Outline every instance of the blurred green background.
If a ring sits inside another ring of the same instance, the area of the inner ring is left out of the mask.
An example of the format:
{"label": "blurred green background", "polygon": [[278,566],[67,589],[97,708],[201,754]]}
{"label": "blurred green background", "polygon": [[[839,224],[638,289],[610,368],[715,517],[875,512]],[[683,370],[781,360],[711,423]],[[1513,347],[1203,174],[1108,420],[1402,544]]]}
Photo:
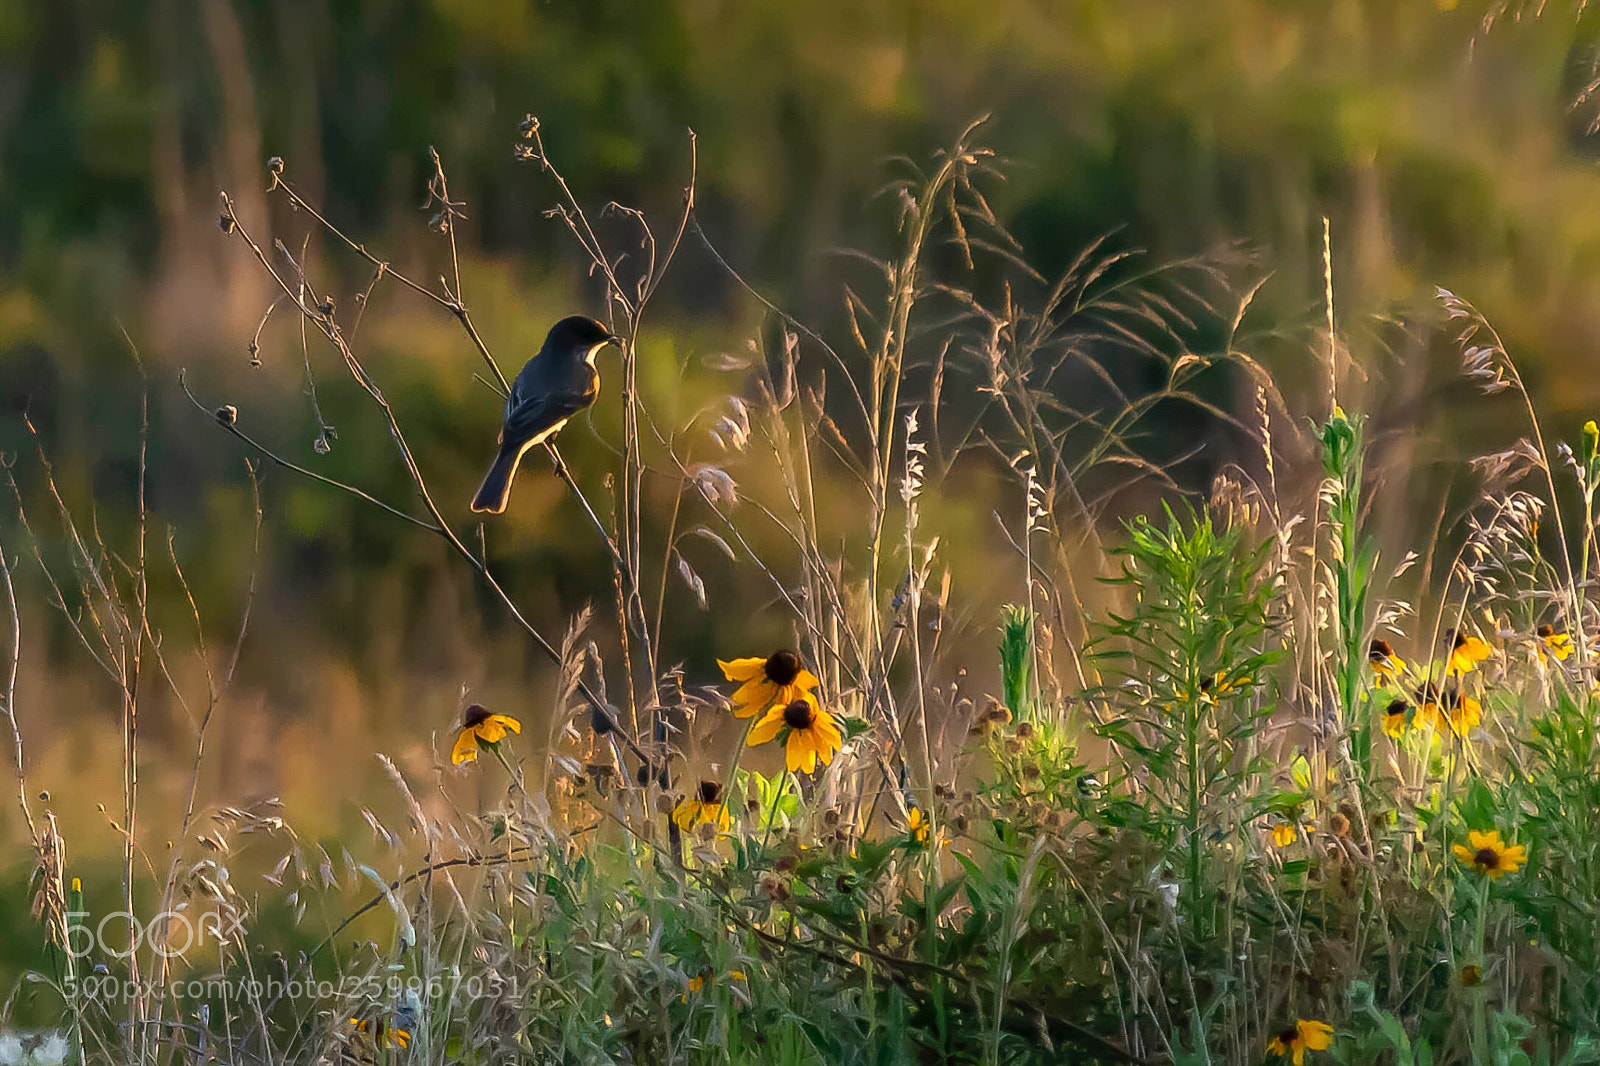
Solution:
{"label": "blurred green background", "polygon": [[[509,375],[562,313],[602,313],[600,290],[563,227],[545,216],[556,190],[512,150],[523,113],[540,115],[546,146],[586,205],[634,204],[669,229],[698,135],[698,215],[710,238],[756,287],[809,322],[839,326],[843,247],[892,248],[891,214],[876,196],[898,155],[924,161],[980,114],[1008,178],[985,191],[1038,270],[1052,276],[1101,234],[1165,260],[1242,242],[1264,286],[1243,335],[1297,412],[1319,415],[1322,217],[1331,221],[1339,313],[1381,433],[1420,466],[1507,444],[1523,431],[1514,406],[1474,398],[1433,331],[1436,284],[1474,300],[1500,328],[1553,432],[1570,437],[1600,394],[1600,178],[1586,95],[1600,20],[1577,5],[1429,0],[825,0],[802,4],[761,0],[152,0],[0,0],[0,434],[49,559],[68,561],[20,414],[30,411],[77,515],[125,552],[137,470],[140,388],[124,330],[149,376],[156,611],[174,649],[188,649],[194,628],[165,563],[168,526],[218,660],[234,634],[250,571],[250,491],[241,453],[178,389],[179,368],[207,404],[237,404],[242,427],[303,463],[406,507],[406,481],[381,426],[324,344],[310,347],[322,408],[340,436],[319,455],[295,321],[280,309],[262,333],[259,369],[246,351],[273,293],[259,266],[218,230],[218,190],[229,190],[249,231],[301,253],[348,323],[370,270],[264,192],[268,156],[341,227],[424,282],[449,271],[449,248],[422,210],[435,146],[468,217],[457,229],[465,302]],[[204,797],[233,804],[280,794],[307,833],[333,833],[387,784],[369,751],[391,751],[405,770],[426,775],[466,690],[491,708],[532,715],[554,695],[552,674],[442,545],[347,499],[268,468],[254,624],[208,756]],[[116,695],[53,611],[7,499],[0,530],[24,606],[19,708],[34,789],[46,789],[79,855],[111,854],[120,844],[97,804],[121,803]],[[363,309],[357,342],[458,522],[491,452],[500,405],[471,375],[481,367],[457,324],[437,307],[388,285]],[[640,343],[646,400],[680,417],[742,388],[738,375],[705,370],[702,359],[745,349],[762,311],[693,239],[686,241]],[[555,638],[585,601],[611,616],[607,559],[558,483],[534,463],[490,541],[492,558],[531,617]],[[676,590],[666,662],[685,661],[691,681],[714,681],[712,657],[755,653],[789,631],[767,588],[706,559],[707,612]],[[1021,573],[961,564],[991,546],[996,487],[980,480],[937,508],[961,594],[982,605],[1016,596]],[[169,833],[193,747],[184,708],[157,695],[145,720],[147,827]],[[618,423],[604,401],[590,424],[569,428],[562,445],[589,490],[600,499]],[[973,610],[974,663],[992,658],[992,618]],[[192,692],[202,681],[192,650],[174,650],[170,669]],[[1201,460],[1190,481],[1202,489],[1218,462]]]}

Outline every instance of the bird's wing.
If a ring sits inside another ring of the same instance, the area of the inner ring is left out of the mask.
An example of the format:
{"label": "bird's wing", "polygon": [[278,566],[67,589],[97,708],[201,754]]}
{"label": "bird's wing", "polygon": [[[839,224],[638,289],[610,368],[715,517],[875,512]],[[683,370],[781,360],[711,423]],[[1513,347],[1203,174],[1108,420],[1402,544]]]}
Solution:
{"label": "bird's wing", "polygon": [[529,398],[508,410],[500,437],[502,445],[520,445],[533,440],[590,406],[595,398],[595,389],[555,393]]}

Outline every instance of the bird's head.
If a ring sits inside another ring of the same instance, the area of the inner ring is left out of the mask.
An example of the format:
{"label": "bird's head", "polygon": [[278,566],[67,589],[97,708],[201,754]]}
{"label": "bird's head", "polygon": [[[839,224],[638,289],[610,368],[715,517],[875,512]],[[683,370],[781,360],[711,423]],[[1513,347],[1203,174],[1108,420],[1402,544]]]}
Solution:
{"label": "bird's head", "polygon": [[604,324],[587,316],[575,315],[563,319],[554,325],[546,338],[544,348],[550,352],[565,354],[577,359],[591,361],[599,350],[609,344],[622,345],[622,339],[608,329]]}

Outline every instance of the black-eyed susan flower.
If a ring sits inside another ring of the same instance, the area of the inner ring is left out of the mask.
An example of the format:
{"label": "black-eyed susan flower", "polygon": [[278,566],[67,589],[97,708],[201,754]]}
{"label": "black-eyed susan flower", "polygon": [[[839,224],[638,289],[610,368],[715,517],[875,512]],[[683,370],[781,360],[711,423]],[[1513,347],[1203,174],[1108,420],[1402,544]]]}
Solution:
{"label": "black-eyed susan flower", "polygon": [[919,845],[926,845],[930,839],[930,824],[928,818],[920,808],[913,806],[907,812],[907,831],[912,841]]}
{"label": "black-eyed susan flower", "polygon": [[349,1022],[354,1031],[370,1037],[377,1046],[403,1049],[409,1046],[411,1035],[409,1030],[392,1025],[383,1019],[372,1020],[350,1017]]}
{"label": "black-eyed susan flower", "polygon": [[1375,674],[1382,683],[1393,684],[1407,671],[1407,663],[1397,655],[1389,641],[1380,638],[1372,640],[1369,647],[1369,661]]}
{"label": "black-eyed susan flower", "polygon": [[1290,1058],[1295,1066],[1303,1066],[1307,1052],[1324,1050],[1330,1046],[1334,1030],[1332,1026],[1320,1021],[1297,1019],[1294,1024],[1275,1035],[1266,1048],[1267,1054]]}
{"label": "black-eyed susan flower", "polygon": [[1497,879],[1509,873],[1513,873],[1527,861],[1527,849],[1524,845],[1504,843],[1498,830],[1483,832],[1474,830],[1469,832],[1467,845],[1457,843],[1451,848],[1457,859],[1493,879]]}
{"label": "black-eyed susan flower", "polygon": [[522,724],[516,719],[507,715],[493,714],[480,705],[474,704],[467,708],[451,756],[454,765],[475,760],[481,744],[495,744],[502,740],[508,732],[520,734]]}
{"label": "black-eyed susan flower", "polygon": [[1201,679],[1199,684],[1202,701],[1210,702],[1230,695],[1242,693],[1254,686],[1254,679],[1248,676],[1230,677],[1224,673],[1220,672],[1212,677]]}
{"label": "black-eyed susan flower", "polygon": [[786,704],[775,705],[752,727],[749,737],[750,744],[761,744],[778,737],[781,733],[786,735],[786,764],[789,771],[811,773],[815,771],[818,761],[827,766],[844,741],[834,717],[820,705],[813,693],[806,692]]}
{"label": "black-eyed susan flower", "polygon": [[1494,650],[1490,644],[1480,638],[1452,629],[1447,631],[1452,647],[1446,672],[1452,676],[1462,676],[1475,670],[1480,663],[1493,656]]}
{"label": "black-eyed susan flower", "polygon": [[815,675],[804,667],[798,655],[788,650],[780,650],[765,658],[743,658],[730,661],[717,660],[727,681],[741,683],[731,698],[733,713],[740,718],[751,717],[774,706],[785,707],[815,689],[819,683]]}
{"label": "black-eyed susan flower", "polygon": [[[686,999],[688,994],[696,994],[715,983],[717,973],[708,965],[700,971],[700,973],[688,980],[688,993],[680,999]],[[726,976],[730,979],[743,982],[749,980],[744,972],[737,970],[729,970]]]}
{"label": "black-eyed susan flower", "polygon": [[1536,628],[1536,649],[1541,662],[1545,662],[1550,656],[1562,662],[1573,653],[1573,643],[1570,634],[1556,631],[1551,624],[1542,624]]}
{"label": "black-eyed susan flower", "polygon": [[1417,694],[1420,703],[1415,716],[1415,723],[1418,728],[1440,730],[1447,728],[1457,736],[1464,736],[1482,722],[1482,707],[1479,701],[1463,692],[1453,683],[1441,690],[1431,684],[1426,686]]}
{"label": "black-eyed susan flower", "polygon": [[722,800],[722,786],[714,780],[702,780],[694,793],[677,804],[672,813],[672,820],[681,829],[687,832],[702,824],[713,824],[721,832],[727,832],[731,826],[731,815]]}
{"label": "black-eyed susan flower", "polygon": [[1406,700],[1396,698],[1385,707],[1382,727],[1385,734],[1394,739],[1400,739],[1404,734],[1408,724],[1408,717],[1409,705]]}

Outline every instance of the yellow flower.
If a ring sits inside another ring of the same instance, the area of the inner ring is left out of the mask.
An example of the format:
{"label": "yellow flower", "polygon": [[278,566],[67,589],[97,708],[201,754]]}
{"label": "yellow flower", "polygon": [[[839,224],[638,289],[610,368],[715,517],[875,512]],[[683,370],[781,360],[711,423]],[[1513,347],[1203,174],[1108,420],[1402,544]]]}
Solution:
{"label": "yellow flower", "polygon": [[1473,697],[1458,693],[1455,698],[1447,700],[1446,707],[1447,720],[1453,732],[1459,736],[1464,736],[1481,723],[1481,704]]}
{"label": "yellow flower", "polygon": [[1283,821],[1274,824],[1271,828],[1272,839],[1278,847],[1285,848],[1293,844],[1297,836],[1295,823],[1287,821]]}
{"label": "yellow flower", "polygon": [[1384,712],[1383,731],[1392,738],[1399,739],[1404,735],[1407,727],[1407,713],[1409,706],[1404,699],[1395,699],[1389,703]]}
{"label": "yellow flower", "polygon": [[832,714],[820,707],[813,693],[806,692],[787,704],[774,705],[752,728],[749,735],[749,744],[760,744],[774,739],[782,731],[787,733],[786,764],[789,771],[811,773],[815,771],[818,761],[827,766],[844,741]]}
{"label": "yellow flower", "polygon": [[[711,967],[707,966],[697,975],[688,980],[688,993],[698,993],[714,982],[715,972]],[[727,972],[729,978],[740,981],[747,981],[746,974],[738,970],[731,970]],[[687,994],[679,998],[686,1001]]]}
{"label": "yellow flower", "polygon": [[1477,964],[1467,964],[1461,968],[1459,975],[1460,983],[1466,987],[1475,987],[1482,983],[1482,968]]}
{"label": "yellow flower", "polygon": [[1201,702],[1212,702],[1217,698],[1246,691],[1255,684],[1254,679],[1248,676],[1230,678],[1224,673],[1220,672],[1213,676],[1200,681]]}
{"label": "yellow flower", "polygon": [[678,803],[672,813],[672,820],[682,831],[691,831],[699,824],[706,823],[715,824],[720,832],[727,832],[731,826],[731,817],[725,804],[721,801],[722,787],[717,781],[703,780],[694,794]]}
{"label": "yellow flower", "polygon": [[1481,723],[1482,709],[1479,701],[1463,693],[1452,684],[1441,693],[1436,687],[1430,684],[1419,693],[1419,699],[1423,701],[1416,712],[1415,723],[1418,728],[1437,730],[1447,726],[1456,736],[1464,736]]}
{"label": "yellow flower", "polygon": [[1369,661],[1377,677],[1385,684],[1394,684],[1407,669],[1405,661],[1395,654],[1393,647],[1387,640],[1373,639],[1369,647]]}
{"label": "yellow flower", "polygon": [[907,830],[913,841],[919,845],[926,845],[930,838],[930,824],[928,819],[920,808],[913,806],[908,809],[907,820]]}
{"label": "yellow flower", "polygon": [[1291,1058],[1294,1066],[1303,1066],[1307,1051],[1320,1051],[1329,1047],[1333,1032],[1332,1026],[1320,1021],[1297,1019],[1294,1025],[1283,1030],[1270,1041],[1266,1049],[1268,1054]]}
{"label": "yellow flower", "polygon": [[1453,642],[1446,673],[1451,676],[1460,676],[1471,672],[1477,668],[1478,664],[1491,657],[1494,653],[1493,647],[1485,641],[1475,636],[1471,636],[1452,629],[1447,632]]}
{"label": "yellow flower", "polygon": [[1508,845],[1502,839],[1498,830],[1484,832],[1474,831],[1468,832],[1469,845],[1454,844],[1452,850],[1457,859],[1494,879],[1516,871],[1527,859],[1527,849],[1522,845]]}
{"label": "yellow flower", "polygon": [[1563,661],[1571,655],[1573,650],[1573,643],[1570,634],[1556,632],[1551,624],[1542,624],[1535,629],[1538,640],[1536,647],[1540,661],[1545,662],[1548,656],[1553,656],[1558,660]]}
{"label": "yellow flower", "polygon": [[732,696],[733,712],[739,718],[751,717],[773,706],[787,706],[816,688],[820,681],[805,667],[793,651],[780,650],[765,658],[742,658],[729,662],[717,660],[727,681],[741,683]]}
{"label": "yellow flower", "polygon": [[456,765],[475,760],[481,744],[494,744],[503,739],[508,732],[520,734],[521,724],[517,719],[504,715],[492,714],[480,705],[474,704],[467,708],[462,725],[452,750],[452,763]]}
{"label": "yellow flower", "polygon": [[349,1023],[357,1032],[372,1035],[378,1044],[404,1049],[408,1047],[411,1037],[409,1030],[392,1026],[381,1018],[374,1021],[357,1018],[350,1018]]}

